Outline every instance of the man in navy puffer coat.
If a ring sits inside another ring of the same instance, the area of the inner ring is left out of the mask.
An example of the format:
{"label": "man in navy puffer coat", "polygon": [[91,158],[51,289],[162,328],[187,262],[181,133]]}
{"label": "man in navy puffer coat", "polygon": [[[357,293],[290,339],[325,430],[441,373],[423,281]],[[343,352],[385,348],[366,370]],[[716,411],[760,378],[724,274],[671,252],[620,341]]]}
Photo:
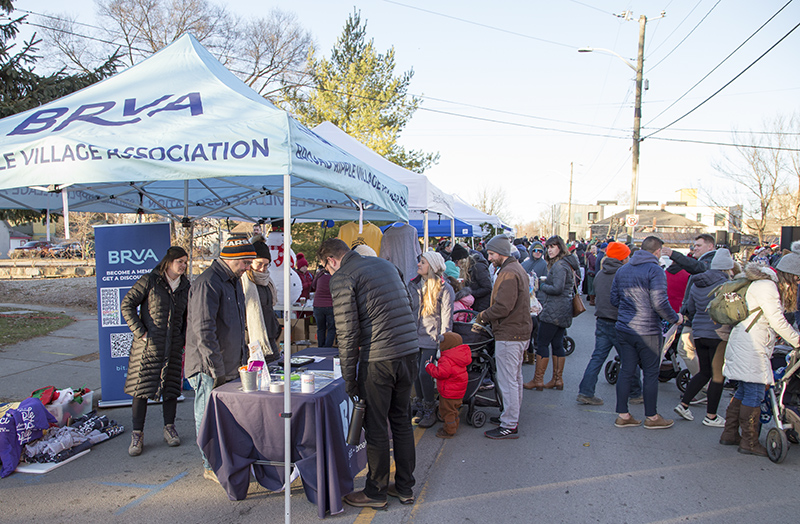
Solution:
{"label": "man in navy puffer coat", "polygon": [[643,241],[641,249],[634,254],[629,263],[618,270],[611,287],[611,304],[618,308],[616,327],[618,331],[617,343],[621,361],[621,368],[616,387],[618,417],[615,423],[617,427],[639,426],[640,422],[632,417],[628,410],[629,392],[637,363],[641,366],[643,373],[643,393],[646,419],[644,425],[646,429],[661,429],[671,427],[674,422],[660,416],[657,412],[658,378],[663,338],[660,320],[664,319],[671,323],[681,323],[682,317],[669,306],[665,273],[658,264],[663,243],[658,237],[650,236]]}

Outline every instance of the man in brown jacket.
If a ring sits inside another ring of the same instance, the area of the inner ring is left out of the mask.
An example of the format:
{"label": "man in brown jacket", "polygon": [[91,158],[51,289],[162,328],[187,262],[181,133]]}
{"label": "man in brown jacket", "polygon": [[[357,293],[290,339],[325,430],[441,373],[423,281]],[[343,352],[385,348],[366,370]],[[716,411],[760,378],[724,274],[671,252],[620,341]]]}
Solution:
{"label": "man in brown jacket", "polygon": [[511,254],[511,242],[505,235],[496,235],[486,245],[489,260],[498,270],[491,296],[490,307],[479,314],[476,319],[480,323],[491,325],[495,340],[495,355],[497,370],[497,385],[503,400],[503,410],[500,417],[491,417],[490,421],[500,426],[484,433],[486,437],[494,439],[518,439],[518,422],[523,390],[522,365],[523,355],[528,346],[532,327],[530,311],[529,278],[522,266]]}

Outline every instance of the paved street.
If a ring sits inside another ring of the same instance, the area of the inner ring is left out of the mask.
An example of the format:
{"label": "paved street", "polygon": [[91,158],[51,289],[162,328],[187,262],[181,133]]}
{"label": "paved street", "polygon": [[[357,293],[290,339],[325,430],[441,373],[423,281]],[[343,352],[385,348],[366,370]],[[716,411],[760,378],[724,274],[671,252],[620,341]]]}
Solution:
{"label": "paved street", "polygon": [[[524,392],[519,440],[492,441],[483,437],[483,431],[463,423],[452,441],[434,438],[436,427],[417,431],[417,504],[408,507],[391,498],[388,511],[359,510],[349,507],[327,520],[350,523],[585,522],[631,523],[650,522],[761,522],[794,520],[795,486],[800,449],[791,449],[785,462],[777,466],[766,459],[742,455],[717,443],[721,430],[704,427],[701,423],[704,406],[692,407],[696,421],[676,420],[674,428],[659,431],[614,428],[614,390],[601,376],[596,393],[607,403],[595,408],[576,404],[577,385],[593,347],[593,307],[568,329],[578,348],[565,365],[565,391]],[[95,447],[86,456],[44,475],[15,474],[0,481],[3,497],[3,522],[167,523],[282,522],[284,496],[252,484],[246,501],[230,502],[219,486],[202,478],[202,469],[194,439],[191,399],[179,404],[177,426],[185,444],[169,449],[161,438],[161,406],[150,407],[145,432],[145,451],[139,458],[128,457],[130,408],[119,408],[100,411],[128,426],[125,434]],[[0,351],[0,397],[22,398],[41,385],[100,387],[99,362],[90,357],[96,350],[96,321],[90,313],[69,310],[79,321],[59,332]],[[292,522],[318,522],[316,510],[299,487],[293,491]],[[672,381],[660,384],[659,411],[668,418],[675,418],[671,408],[678,402],[678,390]],[[632,406],[633,415],[642,418],[643,406]],[[533,366],[524,365],[525,380],[532,376]],[[730,397],[725,391],[721,415]],[[363,488],[363,473],[355,485]]]}

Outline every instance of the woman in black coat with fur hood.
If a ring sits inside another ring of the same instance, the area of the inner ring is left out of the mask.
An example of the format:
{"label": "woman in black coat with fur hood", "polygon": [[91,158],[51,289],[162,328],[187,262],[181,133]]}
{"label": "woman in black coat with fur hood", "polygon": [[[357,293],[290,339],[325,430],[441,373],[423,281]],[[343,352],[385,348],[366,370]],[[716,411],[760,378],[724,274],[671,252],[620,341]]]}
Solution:
{"label": "woman in black coat with fur hood", "polygon": [[121,312],[133,334],[125,392],[133,397],[132,406],[133,425],[132,440],[129,450],[130,456],[138,456],[143,451],[143,432],[148,400],[162,399],[164,426],[164,440],[171,446],[180,446],[180,440],[174,425],[178,398],[181,393],[182,360],[185,342],[187,305],[190,283],[185,274],[188,262],[188,255],[182,247],[172,246],[153,271],[141,277],[125,296],[121,305]]}

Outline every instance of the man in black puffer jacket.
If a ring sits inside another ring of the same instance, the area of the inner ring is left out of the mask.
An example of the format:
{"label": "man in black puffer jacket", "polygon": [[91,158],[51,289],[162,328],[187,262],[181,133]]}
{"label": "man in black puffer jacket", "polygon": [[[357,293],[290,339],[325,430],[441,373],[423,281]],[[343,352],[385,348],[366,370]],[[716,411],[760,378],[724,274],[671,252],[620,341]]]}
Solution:
{"label": "man in black puffer jacket", "polygon": [[[415,448],[409,408],[411,389],[417,374],[418,337],[409,294],[399,270],[389,261],[375,257],[363,257],[339,239],[327,239],[320,247],[317,257],[331,275],[330,284],[342,372],[348,395],[366,401],[365,430],[369,471],[364,490],[346,495],[343,500],[352,506],[384,508],[388,494],[398,498],[405,504],[413,503]],[[387,418],[391,428],[396,468],[395,483],[389,484],[390,460]]]}

